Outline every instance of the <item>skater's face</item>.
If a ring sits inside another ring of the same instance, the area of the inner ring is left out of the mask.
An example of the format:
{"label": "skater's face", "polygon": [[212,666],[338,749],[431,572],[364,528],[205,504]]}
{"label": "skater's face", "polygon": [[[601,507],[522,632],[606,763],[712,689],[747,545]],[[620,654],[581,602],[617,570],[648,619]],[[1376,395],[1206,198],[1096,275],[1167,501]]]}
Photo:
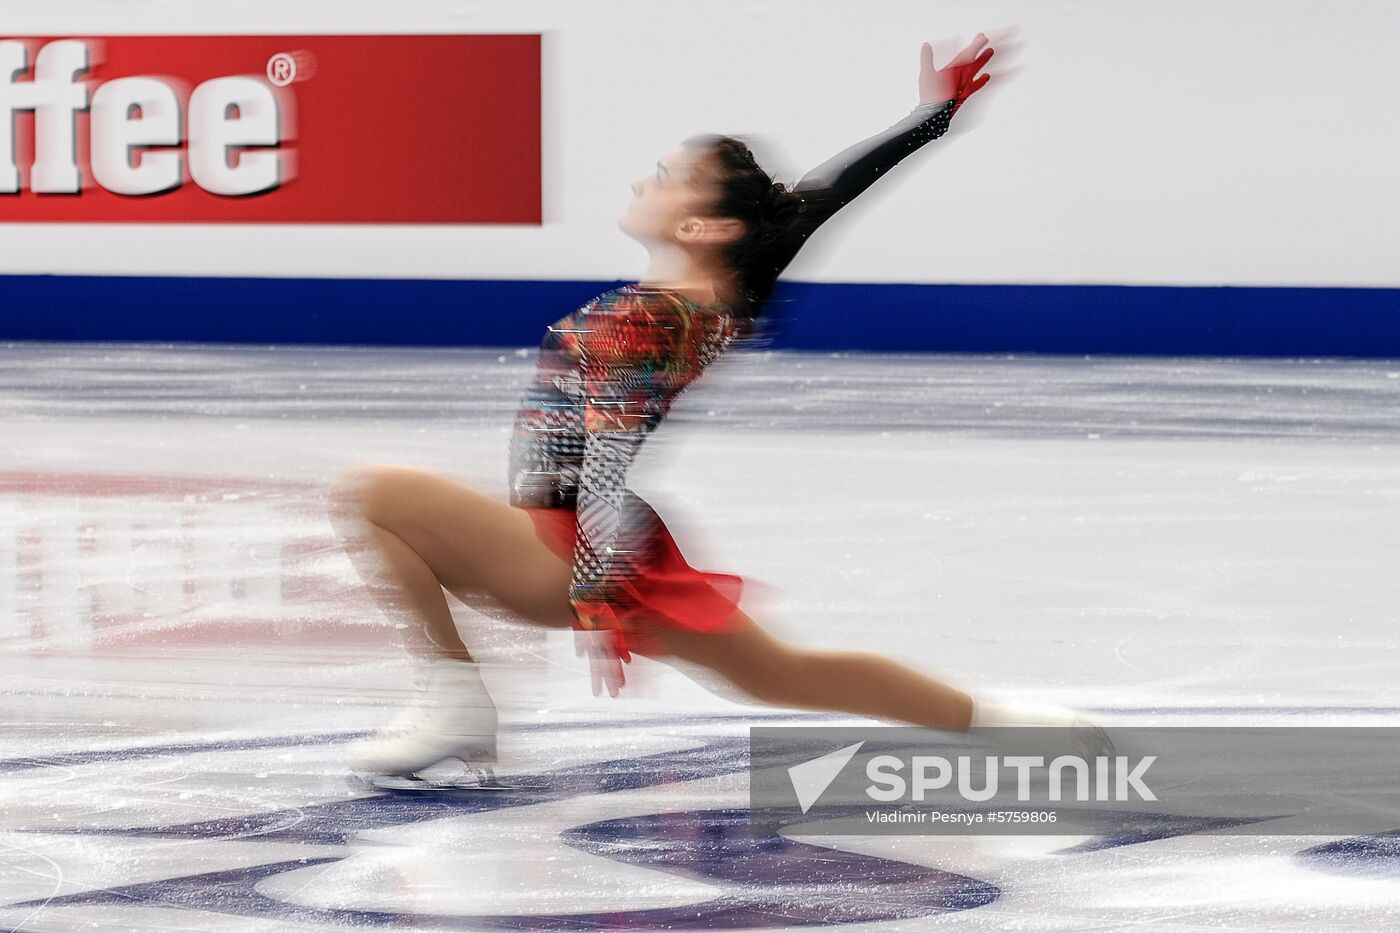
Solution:
{"label": "skater's face", "polygon": [[688,217],[696,213],[697,201],[691,178],[694,173],[694,156],[681,147],[662,155],[650,172],[635,179],[631,184],[632,198],[618,224],[624,233],[642,242],[675,241],[680,228]]}
{"label": "skater's face", "polygon": [[666,243],[697,251],[720,248],[743,229],[737,221],[711,216],[716,197],[713,181],[699,163],[704,154],[678,146],[661,157],[651,172],[634,180],[631,185],[632,197],[626,211],[619,221],[619,226],[625,234],[643,243]]}

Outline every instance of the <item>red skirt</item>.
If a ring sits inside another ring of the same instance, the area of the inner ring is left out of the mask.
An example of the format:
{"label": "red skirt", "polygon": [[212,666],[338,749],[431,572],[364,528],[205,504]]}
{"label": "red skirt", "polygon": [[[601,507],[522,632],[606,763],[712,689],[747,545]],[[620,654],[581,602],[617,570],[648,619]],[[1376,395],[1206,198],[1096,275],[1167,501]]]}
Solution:
{"label": "red skirt", "polygon": [[[697,632],[719,632],[737,629],[739,602],[744,582],[739,576],[697,570],[688,564],[667,528],[658,520],[652,542],[639,566],[635,577],[620,584],[630,606],[621,616],[623,647],[627,650],[648,654],[657,654],[656,626]],[[554,553],[567,562],[572,562],[577,531],[576,514],[573,509],[525,509],[533,521],[537,536]]]}

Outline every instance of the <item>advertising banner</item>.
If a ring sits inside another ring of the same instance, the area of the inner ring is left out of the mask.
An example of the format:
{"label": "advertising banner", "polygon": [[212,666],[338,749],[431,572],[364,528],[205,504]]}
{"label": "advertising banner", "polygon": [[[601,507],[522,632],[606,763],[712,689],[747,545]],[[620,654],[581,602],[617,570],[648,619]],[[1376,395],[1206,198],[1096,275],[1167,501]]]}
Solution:
{"label": "advertising banner", "polygon": [[540,124],[540,39],[538,35],[339,36],[163,36],[0,38],[0,222],[538,224],[541,217]]}

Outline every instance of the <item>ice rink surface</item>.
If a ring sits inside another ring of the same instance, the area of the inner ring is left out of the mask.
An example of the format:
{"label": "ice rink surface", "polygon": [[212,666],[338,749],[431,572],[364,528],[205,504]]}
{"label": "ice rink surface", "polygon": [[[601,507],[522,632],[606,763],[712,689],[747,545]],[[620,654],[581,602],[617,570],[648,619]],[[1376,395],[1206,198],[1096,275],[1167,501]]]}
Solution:
{"label": "ice rink surface", "polygon": [[[1198,835],[1094,849],[1077,837],[748,837],[745,764],[748,726],[839,720],[739,704],[707,692],[673,669],[639,659],[622,699],[594,699],[569,635],[459,613],[503,714],[502,767],[513,792],[405,796],[368,791],[350,782],[340,756],[346,741],[388,720],[412,693],[411,667],[395,631],[368,602],[325,517],[325,493],[340,471],[357,462],[400,462],[442,471],[503,497],[511,416],[534,354],[514,351],[247,349],[9,345],[0,354],[0,931],[781,929],[843,922],[855,930],[1381,930],[1400,926],[1400,848],[1392,838]],[[1400,724],[1400,362],[749,354],[730,357],[684,398],[637,465],[634,486],[664,514],[693,563],[758,581],[755,614],[775,632],[803,644],[871,648],[976,691],[1085,706],[1112,723]]]}

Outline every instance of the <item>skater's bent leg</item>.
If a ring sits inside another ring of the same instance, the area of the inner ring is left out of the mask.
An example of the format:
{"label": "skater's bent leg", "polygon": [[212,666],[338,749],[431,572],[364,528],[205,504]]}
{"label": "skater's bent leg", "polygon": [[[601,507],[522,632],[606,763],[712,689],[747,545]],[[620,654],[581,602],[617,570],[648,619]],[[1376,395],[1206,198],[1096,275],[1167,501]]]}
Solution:
{"label": "skater's bent leg", "polygon": [[458,634],[444,593],[448,590],[474,608],[550,625],[567,624],[572,620],[567,601],[569,568],[537,539],[530,516],[439,476],[405,467],[365,467],[343,476],[332,495],[332,519],[353,561],[377,601],[429,655],[418,694],[399,718],[346,748],[347,761],[356,772],[410,776],[452,758],[477,764],[496,760],[497,712],[478,667]]}
{"label": "skater's bent leg", "polygon": [[435,654],[465,660],[471,658],[456,629],[444,593],[445,588],[470,606],[489,612],[505,609],[515,616],[544,625],[567,626],[573,623],[567,600],[569,567],[538,540],[528,514],[438,475],[408,467],[374,466],[356,468],[342,477],[332,495],[332,517],[352,559],[377,602],[394,620],[405,622],[411,631],[421,631]]}
{"label": "skater's bent leg", "polygon": [[708,669],[755,699],[773,705],[853,714],[899,721],[925,727],[965,731],[972,717],[973,701],[968,695],[887,658],[867,652],[810,650],[791,646],[772,636],[741,612],[736,630],[706,634],[664,628],[660,634],[665,655]]}

